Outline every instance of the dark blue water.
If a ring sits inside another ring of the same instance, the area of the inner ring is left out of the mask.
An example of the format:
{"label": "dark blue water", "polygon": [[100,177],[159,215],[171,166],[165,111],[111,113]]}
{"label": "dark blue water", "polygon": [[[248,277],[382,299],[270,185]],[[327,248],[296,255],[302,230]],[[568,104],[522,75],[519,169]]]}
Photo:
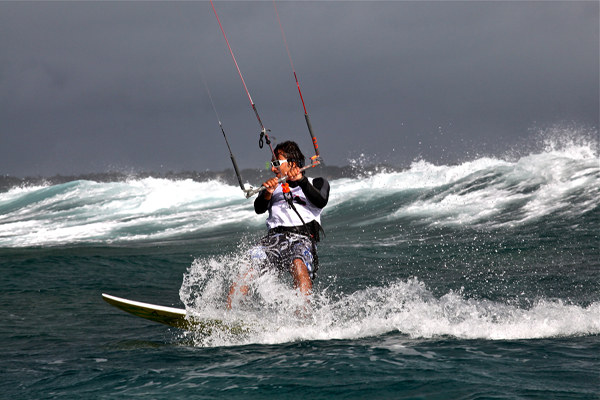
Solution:
{"label": "dark blue water", "polygon": [[[221,183],[146,179],[112,183],[81,181],[46,187],[15,188],[0,194],[0,304],[5,320],[0,326],[0,386],[3,398],[221,398],[226,396],[316,398],[594,399],[600,397],[600,167],[596,148],[572,144],[511,160],[482,158],[456,166],[435,166],[421,160],[402,173],[382,171],[359,179],[333,180],[332,197],[322,220],[328,235],[319,246],[321,265],[308,318],[299,318],[295,312],[302,303],[287,277],[264,276],[254,282],[248,302],[229,312],[224,306],[227,288],[244,263],[244,250],[264,232],[264,216],[254,216],[251,201],[244,200],[238,188]],[[186,332],[136,318],[106,304],[101,293],[185,309],[191,314],[245,322],[250,329],[244,334]]]}

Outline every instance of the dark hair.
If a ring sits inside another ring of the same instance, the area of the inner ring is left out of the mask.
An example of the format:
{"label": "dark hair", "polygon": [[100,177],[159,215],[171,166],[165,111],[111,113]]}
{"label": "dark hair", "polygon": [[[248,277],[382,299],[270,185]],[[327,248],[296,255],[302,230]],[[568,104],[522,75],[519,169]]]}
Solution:
{"label": "dark hair", "polygon": [[295,142],[291,141],[286,141],[281,143],[280,143],[275,147],[274,152],[276,155],[280,152],[283,153],[288,161],[295,162],[298,167],[301,168],[305,165],[305,157],[302,153],[299,147]]}

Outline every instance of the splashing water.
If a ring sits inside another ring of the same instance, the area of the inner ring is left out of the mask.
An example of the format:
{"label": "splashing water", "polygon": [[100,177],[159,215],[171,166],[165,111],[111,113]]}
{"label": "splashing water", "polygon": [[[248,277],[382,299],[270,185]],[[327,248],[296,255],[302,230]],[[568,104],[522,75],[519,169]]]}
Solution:
{"label": "splashing water", "polygon": [[482,299],[469,299],[457,292],[451,291],[438,299],[427,289],[424,283],[415,278],[404,281],[396,281],[384,286],[372,287],[349,294],[331,293],[327,287],[313,294],[310,299],[309,312],[299,314],[298,310],[307,310],[302,294],[292,289],[290,284],[274,275],[266,274],[252,281],[251,293],[242,306],[229,310],[225,310],[225,294],[232,279],[236,279],[243,266],[243,261],[232,255],[218,259],[196,260],[186,274],[179,294],[189,314],[202,318],[219,318],[229,323],[244,322],[250,329],[245,335],[238,335],[216,332],[211,336],[187,332],[186,337],[194,340],[197,345],[235,345],[253,343],[269,344],[305,340],[353,339],[398,331],[413,338],[429,338],[435,336],[450,336],[463,339],[475,339],[510,340],[600,334],[600,303],[596,302],[586,307],[568,304],[561,300],[540,300],[527,309]]}

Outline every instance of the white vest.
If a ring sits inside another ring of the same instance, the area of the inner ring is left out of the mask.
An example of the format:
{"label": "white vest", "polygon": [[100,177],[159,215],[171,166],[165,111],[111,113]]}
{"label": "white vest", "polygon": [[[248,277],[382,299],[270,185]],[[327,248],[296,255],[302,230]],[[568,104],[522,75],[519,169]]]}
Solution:
{"label": "white vest", "polygon": [[[272,195],[271,202],[271,206],[269,209],[269,216],[266,221],[266,225],[270,229],[280,226],[284,226],[288,227],[295,226],[301,226],[302,222],[294,210],[290,208],[284,197],[281,185],[279,185]],[[300,186],[294,188],[290,187],[292,198],[299,197],[302,202],[306,203],[306,205],[299,204],[297,200],[293,202],[296,209],[301,216],[305,223],[315,220],[321,225],[320,215],[323,209],[317,207],[310,202],[306,197]],[[308,178],[312,185],[313,178]]]}

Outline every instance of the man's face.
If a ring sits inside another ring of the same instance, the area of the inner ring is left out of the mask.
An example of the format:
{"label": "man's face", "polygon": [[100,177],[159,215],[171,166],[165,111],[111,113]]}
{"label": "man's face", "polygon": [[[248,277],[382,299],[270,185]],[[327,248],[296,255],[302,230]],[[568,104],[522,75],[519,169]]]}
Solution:
{"label": "man's face", "polygon": [[[278,167],[271,166],[271,171],[278,177],[276,178],[280,178],[286,175],[287,173],[292,167],[293,166],[291,162],[286,162],[282,164]],[[286,156],[285,154],[281,152],[277,152],[276,155],[278,160],[286,160]]]}

